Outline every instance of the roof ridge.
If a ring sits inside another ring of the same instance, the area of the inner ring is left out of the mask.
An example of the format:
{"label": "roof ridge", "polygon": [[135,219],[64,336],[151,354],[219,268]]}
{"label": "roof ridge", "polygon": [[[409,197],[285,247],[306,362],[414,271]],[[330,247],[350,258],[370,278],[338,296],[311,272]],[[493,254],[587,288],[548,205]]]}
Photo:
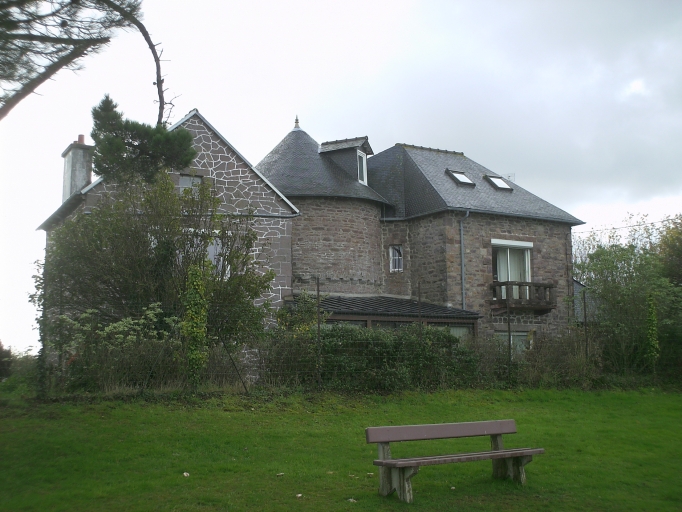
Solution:
{"label": "roof ridge", "polygon": [[457,155],[464,156],[464,153],[450,150],[446,150],[437,148],[426,147],[409,144],[403,143],[397,143],[394,145],[409,148],[420,149],[439,152],[452,154]]}
{"label": "roof ridge", "polygon": [[337,143],[340,142],[344,142],[363,139],[368,139],[368,136],[364,135],[366,136],[361,136],[357,137],[342,139],[331,141],[326,141],[321,143],[320,145]]}

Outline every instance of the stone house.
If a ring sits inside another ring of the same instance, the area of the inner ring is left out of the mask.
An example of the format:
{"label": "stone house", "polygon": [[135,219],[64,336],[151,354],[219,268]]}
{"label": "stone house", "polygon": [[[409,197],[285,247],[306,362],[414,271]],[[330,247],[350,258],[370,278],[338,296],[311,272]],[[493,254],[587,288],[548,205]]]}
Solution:
{"label": "stone house", "polygon": [[[194,146],[198,153],[192,168],[171,174],[180,189],[200,180],[210,180],[228,213],[253,213],[259,237],[258,250],[277,275],[267,299],[276,307],[293,300],[304,290],[315,293],[318,285],[331,323],[343,321],[366,326],[393,326],[414,322],[446,326],[457,334],[478,333],[488,336],[507,331],[507,318],[517,339],[524,340],[538,330],[555,331],[566,325],[572,312],[564,298],[572,294],[571,227],[582,222],[459,153],[400,144],[374,155],[367,136],[319,144],[295,123],[294,129],[256,166],[252,165],[195,109],[171,128],[184,127],[194,135]],[[91,183],[91,148],[80,139],[65,150],[63,203],[39,228],[48,232],[75,211],[92,208],[108,187],[101,179]]]}
{"label": "stone house", "polygon": [[296,205],[301,214],[292,223],[292,274],[294,295],[301,290],[313,291],[318,284],[325,297],[324,306],[332,312],[331,320],[345,320],[368,325],[392,325],[414,321],[450,326],[453,332],[473,331],[488,336],[508,332],[508,319],[515,342],[524,343],[537,331],[556,332],[568,323],[572,310],[564,299],[572,294],[572,260],[571,227],[583,222],[470,159],[462,153],[400,144],[374,155],[367,136],[319,144],[301,129],[297,119],[294,129],[257,165],[257,169]]}

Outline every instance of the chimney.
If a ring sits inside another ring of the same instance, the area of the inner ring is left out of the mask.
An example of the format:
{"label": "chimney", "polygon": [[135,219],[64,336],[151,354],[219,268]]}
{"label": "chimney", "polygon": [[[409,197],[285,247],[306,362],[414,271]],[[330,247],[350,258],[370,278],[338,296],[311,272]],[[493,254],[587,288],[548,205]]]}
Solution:
{"label": "chimney", "polygon": [[92,158],[94,146],[86,145],[84,139],[84,135],[78,135],[78,139],[69,145],[61,155],[64,159],[63,191],[62,202],[64,202],[72,195],[78,192],[91,183],[92,177]]}

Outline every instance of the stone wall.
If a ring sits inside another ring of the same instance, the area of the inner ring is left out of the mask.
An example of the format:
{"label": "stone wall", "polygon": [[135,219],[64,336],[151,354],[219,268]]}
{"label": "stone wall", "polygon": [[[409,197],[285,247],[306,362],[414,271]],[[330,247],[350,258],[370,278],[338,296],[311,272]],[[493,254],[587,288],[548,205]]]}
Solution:
{"label": "stone wall", "polygon": [[[483,314],[478,333],[489,336],[507,330],[506,312],[494,313],[491,307],[493,274],[491,239],[499,239],[532,242],[531,259],[531,278],[533,282],[552,283],[556,286],[557,308],[546,314],[536,314],[532,311],[511,312],[512,331],[527,332],[532,330],[556,333],[567,323],[572,311],[564,299],[572,294],[571,226],[556,222],[472,213],[464,222],[466,294],[466,309]],[[421,292],[423,300],[462,309],[459,220],[465,216],[461,212],[442,212],[410,220],[382,222],[383,293],[417,297],[417,283],[421,281]],[[389,273],[388,245],[402,244],[404,252],[404,271],[400,273]]]}
{"label": "stone wall", "polygon": [[[383,287],[382,292],[386,294],[399,296],[410,297],[412,293],[412,267],[409,224],[404,221],[397,221],[393,222],[381,222],[382,236],[382,250],[381,254],[383,281]],[[390,245],[402,245],[403,251],[403,272],[390,272],[389,249]]]}
{"label": "stone wall", "polygon": [[370,201],[344,198],[318,198],[296,197],[294,201],[302,214],[293,220],[292,243],[292,261],[294,289],[315,290],[315,277],[320,276],[320,288],[323,293],[335,292],[339,293],[376,294],[381,293],[382,279],[382,257],[380,217],[380,206]]}
{"label": "stone wall", "polygon": [[194,147],[198,153],[191,169],[205,179],[210,179],[217,195],[221,200],[221,210],[230,213],[252,213],[255,217],[254,229],[259,233],[256,255],[264,263],[266,268],[272,269],[276,275],[270,293],[263,296],[259,302],[270,300],[273,306],[279,306],[284,296],[292,294],[292,278],[291,243],[293,209],[219,136],[197,116],[192,116],[181,126],[192,133],[194,140]]}
{"label": "stone wall", "polygon": [[445,221],[447,221],[447,215],[437,214],[417,218],[406,222],[409,230],[409,246],[411,254],[410,261],[411,268],[410,275],[412,283],[411,292],[413,298],[417,296],[418,283],[420,283],[422,300],[444,305],[448,302],[447,289],[448,280],[446,251],[446,236]]}
{"label": "stone wall", "polygon": [[[466,275],[466,309],[480,312],[484,316],[481,320],[479,332],[483,335],[491,335],[498,331],[507,331],[506,314],[494,314],[489,302],[492,298],[493,267],[491,239],[499,239],[532,242],[531,259],[531,278],[532,282],[552,283],[556,286],[557,308],[546,314],[535,314],[531,311],[511,314],[512,331],[535,331],[557,332],[567,324],[571,310],[565,298],[572,294],[572,259],[571,228],[567,224],[548,221],[472,213],[464,222],[465,267]],[[464,214],[457,212],[441,213],[446,226],[446,251],[448,263],[447,282],[447,294],[448,304],[454,307],[462,307],[461,282],[459,220]]]}

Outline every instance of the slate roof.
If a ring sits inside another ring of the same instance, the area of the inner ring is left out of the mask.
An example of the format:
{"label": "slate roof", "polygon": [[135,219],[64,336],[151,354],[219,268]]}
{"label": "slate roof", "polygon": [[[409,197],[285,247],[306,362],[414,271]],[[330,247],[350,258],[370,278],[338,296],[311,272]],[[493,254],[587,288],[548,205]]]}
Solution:
{"label": "slate roof", "polygon": [[[577,225],[583,222],[564,211],[466,157],[462,153],[401,144],[397,145],[368,159],[368,184],[394,204],[396,218],[408,218],[446,210],[455,210],[513,216],[554,221]],[[476,186],[458,184],[446,173],[446,169],[463,172]],[[499,190],[485,176],[500,177],[512,190]]]}
{"label": "slate roof", "polygon": [[324,142],[320,145],[319,152],[321,153],[334,151],[344,149],[355,148],[359,149],[368,155],[374,155],[373,151],[368,141],[368,136],[346,139],[334,141]]}
{"label": "slate roof", "polygon": [[[332,313],[348,315],[397,317],[420,317],[418,300],[381,296],[363,296],[359,297],[337,296],[327,296],[321,299],[321,309]],[[421,307],[421,318],[464,319],[470,319],[474,320],[480,318],[479,313],[422,302]]]}
{"label": "slate roof", "polygon": [[267,155],[263,159],[256,167],[273,185],[288,197],[304,196],[325,197],[341,197],[365,199],[388,204],[388,201],[375,191],[352,177],[342,169],[326,155],[318,152],[319,144],[303,130],[295,128]]}

